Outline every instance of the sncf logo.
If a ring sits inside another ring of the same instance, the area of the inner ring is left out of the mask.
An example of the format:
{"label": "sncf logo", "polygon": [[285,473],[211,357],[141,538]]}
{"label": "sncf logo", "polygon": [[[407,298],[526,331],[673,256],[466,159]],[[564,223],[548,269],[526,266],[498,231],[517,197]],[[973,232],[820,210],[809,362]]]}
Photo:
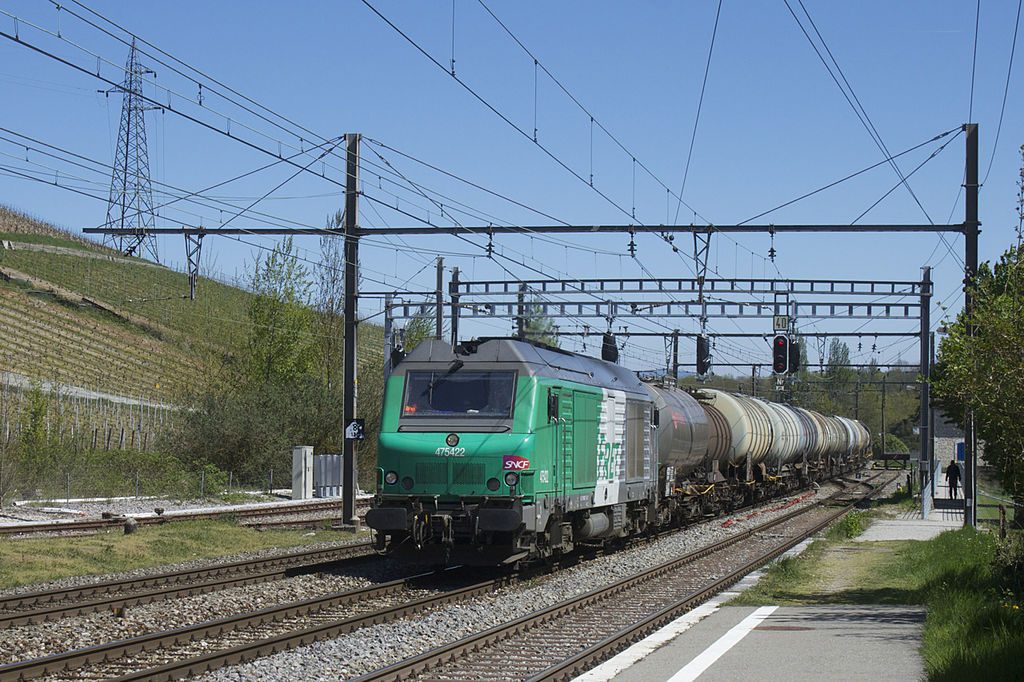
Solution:
{"label": "sncf logo", "polygon": [[514,455],[507,455],[503,457],[503,470],[529,470],[530,462],[528,458]]}

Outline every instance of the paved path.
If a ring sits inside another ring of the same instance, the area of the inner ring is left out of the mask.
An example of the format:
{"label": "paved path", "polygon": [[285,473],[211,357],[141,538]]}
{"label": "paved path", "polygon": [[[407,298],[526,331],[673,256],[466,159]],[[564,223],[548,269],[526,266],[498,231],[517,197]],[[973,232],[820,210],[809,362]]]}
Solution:
{"label": "paved path", "polygon": [[[926,613],[923,607],[876,605],[828,605],[793,607],[770,606],[761,607],[725,606],[734,596],[758,582],[761,571],[744,578],[732,591],[717,596],[579,678],[575,682],[664,682],[756,680],[760,682],[809,682],[821,680],[919,680],[924,678],[923,662],[918,651]],[[962,527],[962,518],[923,520],[919,511],[903,513],[902,518],[875,522],[857,541],[929,539],[948,529]],[[798,554],[811,543],[806,541],[783,556]]]}
{"label": "paved path", "polygon": [[947,530],[954,530],[963,527],[962,511],[957,518],[940,518],[940,514],[934,511],[928,520],[923,519],[917,510],[915,519],[914,514],[908,514],[903,518],[888,520],[878,520],[872,523],[866,531],[853,540],[857,542],[900,540],[928,540]]}
{"label": "paved path", "polygon": [[704,682],[729,682],[755,679],[759,682],[808,682],[822,680],[919,680],[923,675],[923,664],[917,650],[925,617],[924,608],[897,606],[836,606],[801,607],[722,607],[679,637],[634,665],[611,678],[617,682],[681,682],[698,679]]}

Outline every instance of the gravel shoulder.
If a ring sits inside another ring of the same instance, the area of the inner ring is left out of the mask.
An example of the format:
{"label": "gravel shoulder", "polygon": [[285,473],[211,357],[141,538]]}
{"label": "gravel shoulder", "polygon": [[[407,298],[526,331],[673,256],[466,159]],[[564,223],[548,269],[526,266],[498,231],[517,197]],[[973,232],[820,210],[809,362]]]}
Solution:
{"label": "gravel shoulder", "polygon": [[803,493],[770,502],[755,509],[705,522],[610,555],[597,558],[567,569],[501,588],[490,594],[433,610],[423,616],[368,627],[339,638],[288,651],[237,666],[222,669],[197,678],[209,682],[235,682],[243,680],[336,680],[358,676],[488,628],[504,623],[616,581],[686,553],[714,543],[793,510],[810,505],[839,491],[840,487],[829,483],[816,493],[791,506],[786,502],[807,495]]}
{"label": "gravel shoulder", "polygon": [[[345,636],[207,674],[203,680],[334,680],[362,674],[613,582],[660,563],[741,532],[783,514],[836,494],[842,488],[828,483],[812,493],[802,492],[727,516],[714,519],[557,572],[503,587],[487,595],[433,610],[423,616],[365,628]],[[0,632],[0,661],[5,663],[107,641],[178,627],[274,605],[352,589],[410,574],[410,569],[380,560],[367,562],[366,567],[297,577],[131,608],[123,614],[99,613],[38,625],[19,627]],[[287,553],[270,549],[205,560],[191,561],[110,575],[72,578],[0,592],[6,594],[84,584],[120,577],[139,577],[176,569],[193,569],[214,564]],[[341,545],[347,542],[318,542],[307,548],[323,548]]]}

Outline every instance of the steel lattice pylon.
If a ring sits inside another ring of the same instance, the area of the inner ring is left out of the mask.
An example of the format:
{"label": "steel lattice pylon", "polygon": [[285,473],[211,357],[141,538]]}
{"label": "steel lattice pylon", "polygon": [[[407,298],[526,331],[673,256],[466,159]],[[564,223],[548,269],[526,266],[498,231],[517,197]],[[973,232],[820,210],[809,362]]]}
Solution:
{"label": "steel lattice pylon", "polygon": [[159,261],[156,237],[143,231],[154,226],[153,201],[144,113],[146,109],[142,95],[142,76],[155,73],[143,67],[138,60],[136,46],[133,40],[125,71],[125,77],[122,87],[123,101],[116,155],[114,159],[106,220],[106,226],[140,230],[137,234],[124,234],[112,235],[107,243],[126,255],[136,254],[142,246],[154,260]]}

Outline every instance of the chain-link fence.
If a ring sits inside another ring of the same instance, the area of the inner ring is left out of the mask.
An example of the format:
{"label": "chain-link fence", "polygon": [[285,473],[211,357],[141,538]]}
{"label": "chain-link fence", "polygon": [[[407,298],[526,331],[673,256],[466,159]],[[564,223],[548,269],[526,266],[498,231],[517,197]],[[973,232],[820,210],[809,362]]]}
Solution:
{"label": "chain-link fence", "polygon": [[87,450],[57,461],[35,462],[0,455],[0,506],[18,500],[68,501],[79,499],[132,498],[154,497],[184,500],[211,498],[228,498],[235,494],[272,491],[276,488],[290,488],[290,463],[282,456],[281,463],[263,472],[238,474],[232,471],[224,471],[210,464],[189,466],[170,454],[124,450]]}

